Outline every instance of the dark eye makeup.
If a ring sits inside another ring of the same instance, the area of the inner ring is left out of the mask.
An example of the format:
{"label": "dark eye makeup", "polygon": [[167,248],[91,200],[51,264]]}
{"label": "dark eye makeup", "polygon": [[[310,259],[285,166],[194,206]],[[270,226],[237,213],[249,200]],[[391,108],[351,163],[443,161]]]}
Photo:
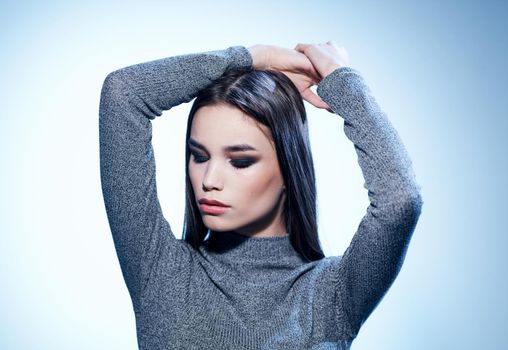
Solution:
{"label": "dark eye makeup", "polygon": [[[235,168],[239,169],[246,168],[255,163],[256,161],[255,159],[251,158],[242,158],[240,159],[233,159],[232,158],[231,163]],[[190,150],[193,160],[196,163],[202,163],[206,161],[207,161],[207,157],[199,155],[195,151],[191,150]]]}
{"label": "dark eye makeup", "polygon": [[232,162],[231,162],[235,168],[246,168],[253,164],[255,161],[251,159],[239,159],[237,160],[232,160]]}

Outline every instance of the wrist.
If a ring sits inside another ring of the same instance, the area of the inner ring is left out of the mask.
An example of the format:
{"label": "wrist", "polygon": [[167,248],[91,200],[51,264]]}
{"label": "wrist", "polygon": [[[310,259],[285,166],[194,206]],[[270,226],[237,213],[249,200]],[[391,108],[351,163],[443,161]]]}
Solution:
{"label": "wrist", "polygon": [[332,64],[327,67],[323,75],[323,79],[327,76],[332,73],[336,70],[340,68],[347,67],[348,65],[339,64],[335,63],[336,64]]}
{"label": "wrist", "polygon": [[266,65],[267,58],[267,49],[265,45],[261,45],[257,44],[258,45],[251,46],[247,48],[252,58],[252,67],[256,69],[264,69]]}
{"label": "wrist", "polygon": [[335,64],[333,65],[328,66],[324,72],[323,77],[323,78],[327,76],[337,69],[341,67],[342,66],[338,65]]}

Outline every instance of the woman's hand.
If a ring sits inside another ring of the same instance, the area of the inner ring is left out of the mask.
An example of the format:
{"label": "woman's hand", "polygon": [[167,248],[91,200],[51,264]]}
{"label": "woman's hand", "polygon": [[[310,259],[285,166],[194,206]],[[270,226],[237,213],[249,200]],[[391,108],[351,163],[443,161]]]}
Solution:
{"label": "woman's hand", "polygon": [[348,53],[344,47],[337,47],[333,41],[329,41],[325,44],[305,44],[299,43],[295,48],[295,50],[304,54],[310,61],[319,74],[322,79],[335,70],[342,67],[350,67],[350,62]]}
{"label": "woman's hand", "polygon": [[319,74],[307,56],[304,54],[295,50],[269,45],[255,45],[248,48],[253,60],[252,68],[263,70],[269,69],[279,71],[286,75],[294,84],[298,89],[303,99],[310,103],[316,107],[326,109],[331,112],[329,106],[317,95],[309,87],[318,84],[321,79]]}

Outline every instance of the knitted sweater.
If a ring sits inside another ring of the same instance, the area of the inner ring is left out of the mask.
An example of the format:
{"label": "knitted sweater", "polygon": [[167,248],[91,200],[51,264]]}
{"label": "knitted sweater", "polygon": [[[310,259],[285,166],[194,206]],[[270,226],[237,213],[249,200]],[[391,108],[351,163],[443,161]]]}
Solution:
{"label": "knitted sweater", "polygon": [[340,256],[332,256],[308,263],[293,249],[288,236],[248,237],[231,232],[215,232],[207,243],[195,249],[184,240],[176,238],[162,212],[157,194],[155,161],[151,140],[153,119],[172,107],[195,98],[199,90],[210,84],[228,69],[250,67],[253,59],[244,46],[233,46],[226,49],[175,56],[138,64],[113,71],[105,79],[101,93],[99,118],[101,184],[111,232],[124,279],[132,300],[139,348],[149,350],[166,349],[348,349],[364,322],[378,304],[397,276],[402,264],[423,203],[407,152],[396,131],[378,105],[358,71],[349,67],[338,68],[321,80],[316,91],[334,112],[343,118],[345,135],[353,142],[364,178],[370,203],[347,250]]}

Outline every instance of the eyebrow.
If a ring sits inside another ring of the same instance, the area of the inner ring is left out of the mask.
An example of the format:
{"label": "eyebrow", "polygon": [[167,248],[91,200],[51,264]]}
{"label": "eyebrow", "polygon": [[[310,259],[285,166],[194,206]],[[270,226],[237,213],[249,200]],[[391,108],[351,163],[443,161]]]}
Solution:
{"label": "eyebrow", "polygon": [[[227,152],[241,152],[253,150],[251,151],[257,151],[255,148],[247,144],[238,144],[236,145],[232,145],[224,147],[224,151]],[[192,146],[206,151],[206,148],[195,140],[191,138],[189,138],[188,143],[189,146]]]}

